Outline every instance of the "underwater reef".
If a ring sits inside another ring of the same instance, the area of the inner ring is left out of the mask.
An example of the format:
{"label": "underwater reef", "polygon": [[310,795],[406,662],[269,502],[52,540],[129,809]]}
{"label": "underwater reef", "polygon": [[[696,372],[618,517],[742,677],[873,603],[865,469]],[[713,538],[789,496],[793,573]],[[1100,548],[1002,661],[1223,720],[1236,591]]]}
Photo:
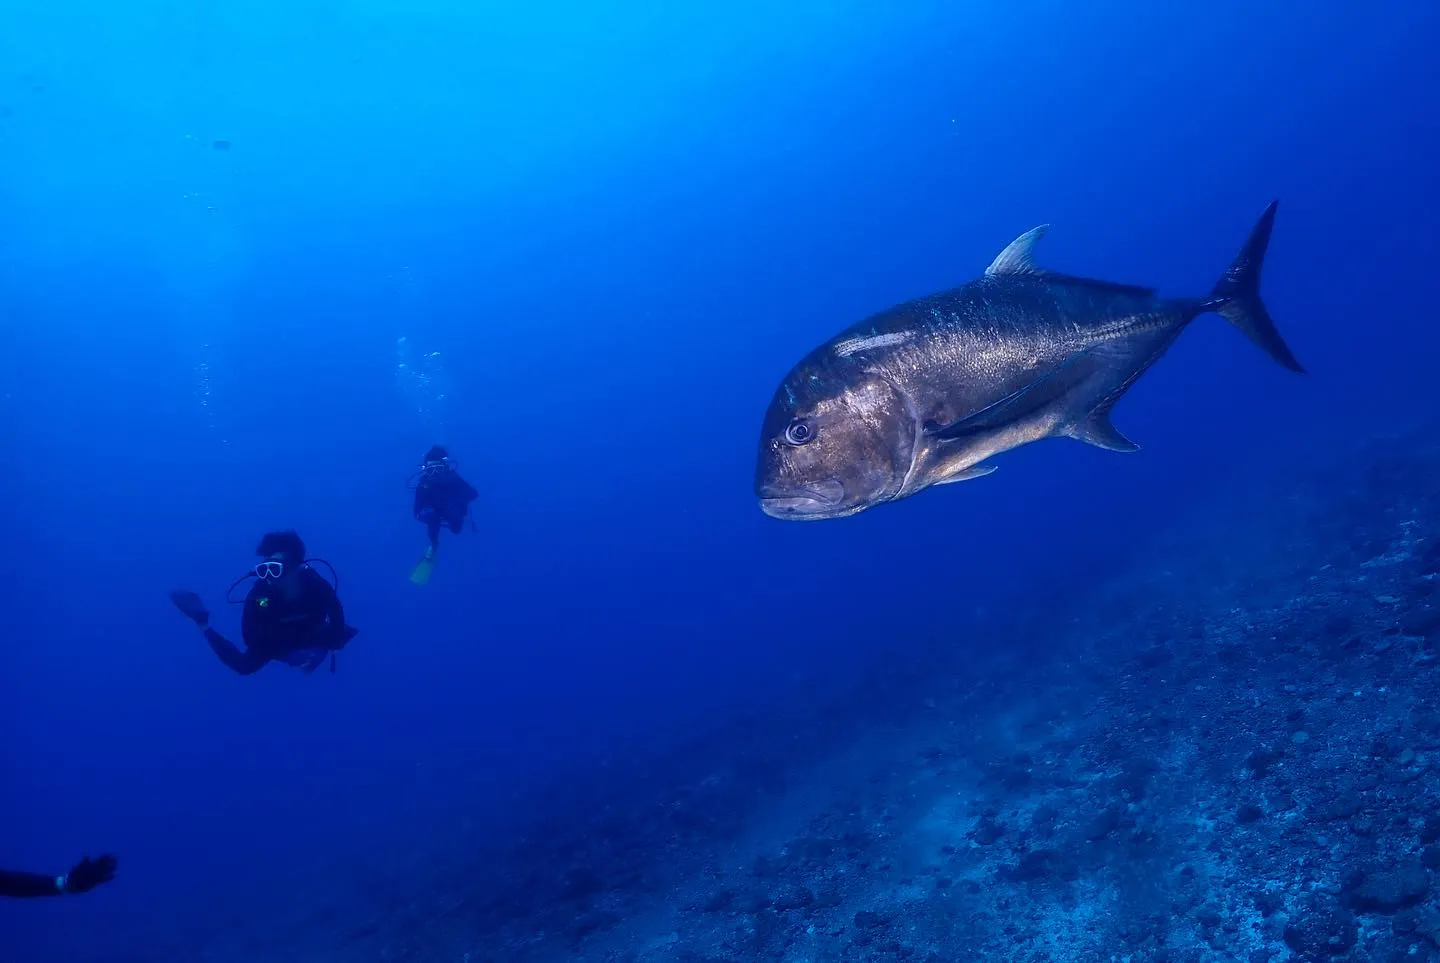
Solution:
{"label": "underwater reef", "polygon": [[1219,494],[1133,553],[1126,565],[1043,610],[990,621],[984,645],[938,640],[871,674],[862,687],[739,719],[653,759],[560,784],[533,805],[532,822],[501,849],[467,854],[345,894],[348,902],[297,911],[244,934],[228,928],[181,955],[201,960],[702,963],[729,961],[1127,961],[1135,963],[1440,960],[1440,498],[1440,432],[1429,426],[1367,441],[1322,465]]}

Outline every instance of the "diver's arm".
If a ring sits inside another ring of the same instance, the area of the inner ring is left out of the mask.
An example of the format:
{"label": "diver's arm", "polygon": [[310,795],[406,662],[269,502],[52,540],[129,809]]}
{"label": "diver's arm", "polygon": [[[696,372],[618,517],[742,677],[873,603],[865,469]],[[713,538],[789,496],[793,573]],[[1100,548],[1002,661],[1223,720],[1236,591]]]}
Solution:
{"label": "diver's arm", "polygon": [[324,618],[323,625],[317,625],[312,631],[318,631],[323,636],[318,639],[312,636],[312,643],[317,642],[330,650],[340,650],[349,639],[343,606],[332,584],[312,569],[307,569],[305,573],[305,605],[313,619]]}
{"label": "diver's arm", "polygon": [[75,864],[67,874],[54,876],[25,872],[0,870],[0,896],[26,898],[84,893],[114,878],[117,862],[114,856],[107,854],[94,859],[86,857]]}
{"label": "diver's arm", "polygon": [[243,675],[253,674],[265,665],[269,660],[261,656],[255,648],[247,647],[243,652],[212,628],[207,627],[204,631],[204,636],[213,651],[225,665],[237,673]]}
{"label": "diver's arm", "polygon": [[333,650],[338,650],[346,644],[352,634],[346,625],[343,607],[337,593],[331,590],[327,602],[327,622],[331,636],[329,647]]}
{"label": "diver's arm", "polygon": [[64,877],[17,871],[0,870],[0,896],[23,898],[64,895]]}
{"label": "diver's arm", "polygon": [[467,504],[478,497],[478,491],[460,476],[456,473],[455,477],[457,490],[460,497]]}

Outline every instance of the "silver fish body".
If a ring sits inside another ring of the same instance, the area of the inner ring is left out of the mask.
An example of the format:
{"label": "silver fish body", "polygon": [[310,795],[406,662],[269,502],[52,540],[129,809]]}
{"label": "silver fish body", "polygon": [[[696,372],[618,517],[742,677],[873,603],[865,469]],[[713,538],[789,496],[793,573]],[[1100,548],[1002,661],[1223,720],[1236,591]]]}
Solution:
{"label": "silver fish body", "polygon": [[1047,437],[1066,436],[1119,452],[1138,449],[1109,422],[1112,405],[1162,356],[1193,318],[1219,312],[1288,369],[1302,370],[1274,327],[1258,294],[1259,275],[1277,207],[1273,203],[1260,218],[1244,248],[1207,298],[1163,299],[1151,289],[1059,274],[1038,268],[1031,254],[1045,228],[1031,230],[1004,249],[982,277],[955,289],[901,304],[855,325],[811,352],[793,368],[775,394],[763,422],[755,485],[763,510],[777,518],[807,520],[841,517],[939,485],[979,477],[995,470],[988,458]]}

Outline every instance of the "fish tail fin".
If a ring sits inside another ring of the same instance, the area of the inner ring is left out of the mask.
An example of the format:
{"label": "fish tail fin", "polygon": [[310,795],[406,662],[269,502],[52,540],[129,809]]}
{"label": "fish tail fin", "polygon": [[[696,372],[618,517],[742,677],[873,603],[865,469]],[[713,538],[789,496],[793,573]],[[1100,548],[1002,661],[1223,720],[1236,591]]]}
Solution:
{"label": "fish tail fin", "polygon": [[1273,227],[1278,201],[1272,201],[1257,221],[1245,243],[1225,273],[1215,285],[1209,298],[1201,303],[1202,310],[1216,312],[1238,329],[1282,366],[1298,373],[1305,372],[1278,331],[1261,297],[1259,287],[1264,260]]}

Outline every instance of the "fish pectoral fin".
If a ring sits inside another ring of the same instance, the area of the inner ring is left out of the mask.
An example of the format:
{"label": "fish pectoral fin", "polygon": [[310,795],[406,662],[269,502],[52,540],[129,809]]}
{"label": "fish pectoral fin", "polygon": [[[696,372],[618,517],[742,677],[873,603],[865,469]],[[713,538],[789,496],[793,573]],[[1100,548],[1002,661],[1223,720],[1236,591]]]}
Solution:
{"label": "fish pectoral fin", "polygon": [[1111,422],[1109,404],[1091,412],[1085,419],[1074,426],[1066,433],[1071,437],[1085,443],[1108,450],[1127,453],[1138,451],[1141,447],[1121,433]]}
{"label": "fish pectoral fin", "polygon": [[1101,358],[1099,352],[1083,352],[1069,359],[1049,373],[1002,398],[948,425],[927,421],[923,427],[927,435],[937,440],[950,441],[997,429],[1016,422],[1054,403],[1092,374]]}
{"label": "fish pectoral fin", "polygon": [[976,479],[993,473],[998,466],[990,465],[973,465],[948,472],[941,472],[933,482],[935,486]]}

